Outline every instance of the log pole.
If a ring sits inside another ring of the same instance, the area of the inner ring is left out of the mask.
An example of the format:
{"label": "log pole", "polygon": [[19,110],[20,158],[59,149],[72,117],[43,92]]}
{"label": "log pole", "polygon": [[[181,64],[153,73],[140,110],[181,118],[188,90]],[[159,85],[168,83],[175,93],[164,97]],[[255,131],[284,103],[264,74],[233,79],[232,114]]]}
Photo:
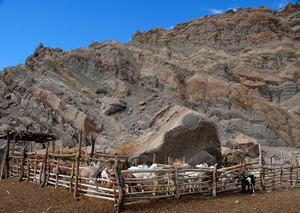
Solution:
{"label": "log pole", "polygon": [[57,161],[56,174],[55,173],[56,177],[55,188],[56,190],[58,186],[58,182],[59,170],[59,161]]}
{"label": "log pole", "polygon": [[91,139],[92,145],[91,150],[90,157],[93,158],[95,147],[95,140],[93,134],[91,134]]}
{"label": "log pole", "polygon": [[178,188],[178,183],[177,179],[178,173],[177,172],[177,168],[176,164],[172,165],[174,166],[174,181],[175,191],[177,199],[179,199],[180,196]]}
{"label": "log pole", "polygon": [[42,165],[39,171],[39,176],[38,183],[40,186],[41,183],[42,173],[44,165],[42,162]]}
{"label": "log pole", "polygon": [[13,144],[12,151],[12,155],[14,155],[15,147],[16,140],[15,142],[16,133],[15,135],[14,133],[13,138]]}
{"label": "log pole", "polygon": [[35,159],[34,168],[34,172],[33,183],[37,182],[36,181],[36,172],[37,166],[36,165],[36,161]]}
{"label": "log pole", "polygon": [[155,154],[153,154],[153,164],[155,164]]}
{"label": "log pole", "polygon": [[27,144],[25,144],[23,151],[23,155],[21,165],[20,171],[21,169],[20,174],[19,181],[20,183],[23,177],[24,169],[25,160],[26,156],[26,150]]}
{"label": "log pole", "polygon": [[27,182],[29,182],[30,178],[30,162],[28,158],[27,160]]}
{"label": "log pole", "polygon": [[1,177],[0,178],[2,179],[4,169],[3,171],[4,168],[5,170],[5,179],[8,178],[9,170],[9,149],[12,133],[11,131],[7,131],[7,137],[6,150],[5,154],[4,161],[1,173]]}
{"label": "log pole", "polygon": [[47,142],[45,154],[44,158],[43,167],[42,176],[43,174],[43,181],[41,183],[40,188],[44,187],[44,186],[46,182],[46,176],[47,162],[48,152],[49,146],[49,142]]}
{"label": "log pole", "polygon": [[62,140],[60,138],[60,154],[62,155],[63,154],[62,149]]}
{"label": "log pole", "polygon": [[72,193],[73,186],[72,182],[73,183],[74,169],[74,161],[72,164],[72,168],[70,180],[70,193]]}
{"label": "log pole", "polygon": [[291,187],[293,184],[292,176],[293,172],[293,162],[291,157],[290,162],[290,183]]}
{"label": "log pole", "polygon": [[76,158],[76,166],[75,179],[74,194],[74,198],[76,198],[78,194],[78,185],[79,169],[80,154],[81,150],[82,136],[82,131],[81,129],[79,137],[78,152]]}
{"label": "log pole", "polygon": [[217,172],[216,174],[217,168],[217,164],[215,164],[214,167],[212,185],[212,196],[216,197],[217,185]]}
{"label": "log pole", "polygon": [[47,167],[48,175],[46,180],[46,184],[44,185],[48,186],[48,182],[50,177],[50,165]]}
{"label": "log pole", "polygon": [[117,209],[116,209],[118,213],[119,213],[123,210],[124,206],[124,191],[123,193],[124,184],[121,173],[120,169],[118,167],[118,161],[119,163],[118,157],[116,152],[115,154],[115,171],[116,179],[116,183],[118,187],[119,193],[118,201],[116,205]]}

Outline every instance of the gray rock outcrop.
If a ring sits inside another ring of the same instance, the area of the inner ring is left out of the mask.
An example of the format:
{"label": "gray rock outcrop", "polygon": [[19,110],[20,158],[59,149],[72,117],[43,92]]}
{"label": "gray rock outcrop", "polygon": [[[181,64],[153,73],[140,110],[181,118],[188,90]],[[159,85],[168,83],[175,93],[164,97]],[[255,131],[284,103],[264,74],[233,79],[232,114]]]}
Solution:
{"label": "gray rock outcrop", "polygon": [[129,160],[133,165],[135,158],[139,164],[151,164],[152,162],[153,154],[156,154],[156,163],[165,163],[166,157],[170,157],[175,160],[175,158],[185,158],[186,162],[191,165],[195,165],[201,163],[207,163],[210,165],[217,163],[220,165],[222,160],[220,143],[216,126],[211,120],[199,113],[180,106],[175,106],[166,113],[165,117],[155,123],[154,127],[157,131],[152,131],[140,138],[141,143],[130,157]]}

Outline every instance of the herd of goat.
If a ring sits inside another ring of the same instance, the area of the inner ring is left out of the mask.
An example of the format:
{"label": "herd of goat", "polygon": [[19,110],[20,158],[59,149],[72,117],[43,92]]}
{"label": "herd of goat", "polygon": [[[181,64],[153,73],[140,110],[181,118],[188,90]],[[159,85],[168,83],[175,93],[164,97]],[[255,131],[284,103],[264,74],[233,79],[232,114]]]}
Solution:
{"label": "herd of goat", "polygon": [[[157,186],[164,185],[173,185],[173,179],[166,176],[161,173],[157,172],[151,172],[151,170],[157,170],[162,168],[158,164],[154,164],[149,167],[146,165],[131,166],[128,170],[132,170],[134,172],[127,174],[123,174],[122,177],[124,179],[128,179],[126,186],[127,193],[131,193],[132,188],[139,192],[143,192],[145,187],[142,180],[153,180],[153,184],[152,191],[156,192]],[[113,182],[109,180],[115,177],[115,171],[112,169],[106,168],[99,160],[98,164],[93,162],[88,165],[83,165],[79,167],[78,176],[80,178],[88,178],[87,182],[91,185],[95,185],[97,182],[104,186],[108,188],[113,188]],[[255,179],[254,175],[250,175],[242,178],[239,176],[235,176],[230,173],[220,173],[217,178],[219,182],[224,182],[230,179],[236,179],[236,183],[241,182],[243,191],[247,188],[248,191],[254,193],[255,187]],[[199,182],[204,181],[211,178],[211,176],[205,176],[205,172],[200,171],[194,171],[184,172],[182,175],[189,183],[186,184],[195,184],[192,182]],[[70,176],[71,174],[71,170],[61,165],[57,170],[56,164],[52,170],[53,174],[58,174]],[[194,166],[197,169],[209,169],[213,170],[213,166],[209,167],[206,163]],[[189,165],[181,161],[182,162],[175,162],[174,165],[181,167],[187,166]],[[41,169],[42,163],[38,164],[38,169]],[[135,172],[139,170],[145,170],[148,172]]]}

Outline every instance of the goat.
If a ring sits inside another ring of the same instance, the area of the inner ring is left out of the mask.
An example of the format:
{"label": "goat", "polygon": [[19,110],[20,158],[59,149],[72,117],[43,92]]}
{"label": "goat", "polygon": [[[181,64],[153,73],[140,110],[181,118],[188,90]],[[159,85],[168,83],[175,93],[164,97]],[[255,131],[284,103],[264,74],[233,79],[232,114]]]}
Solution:
{"label": "goat", "polygon": [[104,168],[105,167],[101,166],[99,171],[96,176],[96,179],[101,178],[102,170],[103,172]]}
{"label": "goat", "polygon": [[[131,180],[127,180],[130,182],[125,185],[127,185],[126,190],[127,193],[131,193],[132,192],[131,189],[132,187],[136,188],[134,189],[139,192],[144,191],[143,183],[135,183],[135,181],[131,179],[136,179],[136,176],[132,174],[124,174],[123,173],[122,178],[128,178],[128,179],[130,178]],[[115,172],[113,171],[109,172],[108,173],[109,178],[111,177],[115,177]],[[112,188],[113,187],[113,183],[111,181],[108,185],[108,188]]]}
{"label": "goat", "polygon": [[246,190],[246,186],[250,194],[251,192],[254,193],[255,191],[255,181],[256,177],[255,179],[254,175],[250,175],[246,177],[242,177],[244,178],[238,180],[238,182],[241,182],[242,184],[242,192],[245,192]]}
{"label": "goat", "polygon": [[109,185],[110,183],[106,181],[105,180],[105,179],[109,179],[110,178],[112,173],[113,173],[113,170],[109,170],[108,168],[103,168],[100,176],[101,176],[102,181],[101,182],[102,185]]}
{"label": "goat", "polygon": [[79,177],[94,178],[95,178],[99,171],[101,166],[101,162],[99,161],[96,165],[87,167],[79,167]]}
{"label": "goat", "polygon": [[[125,184],[127,185],[127,189],[126,191],[130,193],[131,193],[131,188],[134,187],[136,191],[140,192],[143,191],[144,191],[143,183],[134,183],[134,180],[130,180],[130,183]],[[131,174],[126,174],[122,175],[124,177],[122,178],[127,178],[136,179],[137,177],[135,175]]]}

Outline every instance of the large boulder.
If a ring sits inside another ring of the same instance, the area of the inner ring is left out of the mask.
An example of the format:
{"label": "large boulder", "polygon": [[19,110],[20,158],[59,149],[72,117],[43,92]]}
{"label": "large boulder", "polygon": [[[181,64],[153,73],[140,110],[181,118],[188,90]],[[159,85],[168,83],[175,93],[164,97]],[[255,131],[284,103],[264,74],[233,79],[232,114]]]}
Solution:
{"label": "large boulder", "polygon": [[222,162],[224,166],[229,166],[233,165],[242,164],[244,162],[245,158],[245,152],[239,149],[232,149],[227,147],[223,147],[221,148],[222,152],[222,156],[223,158]]}
{"label": "large boulder", "polygon": [[221,165],[222,159],[220,143],[215,123],[203,115],[187,108],[179,106],[175,106],[168,110],[165,116],[154,123],[153,128],[157,130],[150,132],[140,139],[139,144],[129,158],[129,162],[133,164],[136,158],[138,164],[151,164],[152,162],[153,154],[156,154],[156,163],[165,163],[167,157],[171,157],[174,161],[177,158],[181,159],[185,157],[187,164],[194,165],[201,163],[207,163],[210,165],[216,164]]}
{"label": "large boulder", "polygon": [[105,97],[102,99],[102,103],[101,110],[105,115],[110,115],[122,110],[125,108],[126,108],[127,104],[123,99],[121,99],[114,97]]}

